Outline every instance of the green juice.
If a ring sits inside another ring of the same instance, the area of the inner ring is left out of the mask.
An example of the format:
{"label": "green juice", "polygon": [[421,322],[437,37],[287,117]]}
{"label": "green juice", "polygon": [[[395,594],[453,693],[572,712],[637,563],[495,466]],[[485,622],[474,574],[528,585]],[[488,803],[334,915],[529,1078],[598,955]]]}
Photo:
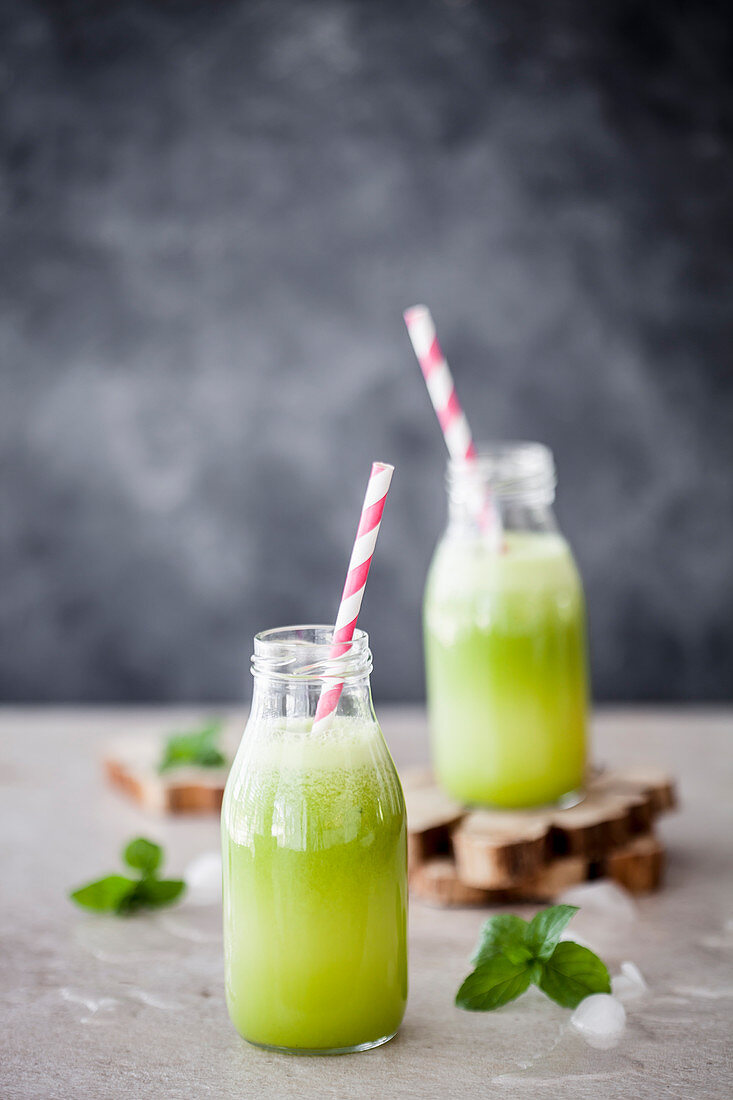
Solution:
{"label": "green juice", "polygon": [[583,786],[586,753],[586,716],[587,702],[585,614],[581,581],[566,541],[555,533],[507,532],[505,553],[496,554],[479,539],[445,539],[438,547],[427,582],[424,610],[427,688],[434,764],[439,780],[448,792],[464,802],[511,808],[553,803]]}
{"label": "green juice", "polygon": [[255,1044],[304,1052],[331,1052],[368,1046],[393,1036],[403,1017],[407,993],[406,921],[406,841],[404,799],[392,761],[377,724],[337,717],[323,735],[311,735],[308,723],[286,719],[249,726],[228,783],[222,813],[226,995],[230,1017],[241,1035]]}

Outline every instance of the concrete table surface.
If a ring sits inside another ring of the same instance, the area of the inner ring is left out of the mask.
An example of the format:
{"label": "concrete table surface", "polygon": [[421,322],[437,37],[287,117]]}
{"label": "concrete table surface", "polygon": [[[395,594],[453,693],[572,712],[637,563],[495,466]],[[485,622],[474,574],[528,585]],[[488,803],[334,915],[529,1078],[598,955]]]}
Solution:
{"label": "concrete table surface", "polygon": [[[689,709],[601,711],[595,719],[595,758],[609,764],[656,762],[679,776],[683,809],[660,823],[670,856],[665,890],[637,901],[634,913],[581,910],[575,926],[616,972],[625,958],[638,963],[650,987],[648,994],[627,1004],[627,1029],[615,1050],[592,1050],[569,1025],[570,1014],[535,992],[495,1013],[464,1013],[453,1006],[485,910],[443,911],[412,903],[410,918],[410,996],[405,1022],[396,1040],[370,1053],[334,1058],[281,1056],[250,1047],[229,1025],[223,997],[219,906],[185,902],[169,910],[125,920],[83,914],[65,899],[69,888],[116,867],[118,849],[131,835],[149,835],[165,844],[168,871],[180,873],[191,859],[218,846],[218,822],[211,818],[163,820],[143,812],[101,783],[98,759],[106,740],[132,730],[157,735],[196,721],[207,710],[119,709],[6,709],[0,712],[0,807],[3,880],[0,895],[0,1095],[6,1100],[84,1100],[273,1097],[424,1097],[701,1098],[728,1099],[733,1093],[731,1046],[733,1024],[733,711]],[[381,722],[399,768],[427,758],[425,720],[420,708],[381,708]]]}

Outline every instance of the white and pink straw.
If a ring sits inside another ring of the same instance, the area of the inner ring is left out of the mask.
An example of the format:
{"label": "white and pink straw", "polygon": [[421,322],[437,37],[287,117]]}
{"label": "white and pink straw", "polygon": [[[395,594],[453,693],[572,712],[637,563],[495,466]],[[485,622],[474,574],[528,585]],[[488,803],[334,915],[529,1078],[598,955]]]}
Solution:
{"label": "white and pink straw", "polygon": [[457,460],[475,460],[476,452],[469,425],[458,399],[453,379],[446,359],[440,347],[431,313],[425,305],[416,305],[406,310],[403,315],[411,342],[424,376],[429,394],[440,424],[450,456]]}
{"label": "white and pink straw", "polygon": [[[451,371],[439,344],[432,315],[425,305],[416,305],[405,310],[403,316],[413,348],[421,368],[432,403],[441,427],[450,457],[455,461],[476,462],[477,454],[468,422],[458,399]],[[500,515],[492,495],[484,496],[478,507],[482,531],[490,534],[500,548],[503,544],[503,538]]]}
{"label": "white and pink straw", "polygon": [[[329,659],[337,658],[347,651],[353,638],[379,530],[385,503],[394,470],[394,466],[380,462],[374,462],[372,466],[334,629]],[[336,711],[343,688],[343,680],[331,684],[322,691],[317,705],[312,731],[319,732],[326,728]]]}

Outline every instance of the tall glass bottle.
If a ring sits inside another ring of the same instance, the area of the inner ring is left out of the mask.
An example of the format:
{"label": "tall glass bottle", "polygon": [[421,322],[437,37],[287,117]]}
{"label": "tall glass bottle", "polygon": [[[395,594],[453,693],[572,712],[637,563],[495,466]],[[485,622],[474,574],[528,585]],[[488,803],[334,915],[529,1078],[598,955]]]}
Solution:
{"label": "tall glass bottle", "polygon": [[[463,802],[513,808],[574,800],[582,787],[586,760],[587,689],[585,615],[582,584],[569,547],[558,531],[552,509],[556,475],[551,452],[540,443],[500,444],[482,450],[476,462],[449,462],[447,480],[450,515],[447,528],[436,549],[427,580],[424,604],[424,628],[428,701],[433,757],[437,777],[446,790]],[[498,550],[482,528],[480,501],[492,493],[504,523],[504,546]]]}
{"label": "tall glass bottle", "polygon": [[[332,627],[309,626],[268,630],[255,637],[253,663],[254,689],[251,714],[225,790],[222,812],[226,994],[230,1017],[243,1038],[265,1047],[301,1053],[337,1053],[367,1049],[391,1039],[401,1023],[407,996],[406,911],[407,904],[405,807],[400,782],[373,710],[369,680],[372,665],[367,635],[358,629],[345,654],[329,660]],[[336,716],[323,733],[311,733],[316,705],[327,675],[344,682]]]}

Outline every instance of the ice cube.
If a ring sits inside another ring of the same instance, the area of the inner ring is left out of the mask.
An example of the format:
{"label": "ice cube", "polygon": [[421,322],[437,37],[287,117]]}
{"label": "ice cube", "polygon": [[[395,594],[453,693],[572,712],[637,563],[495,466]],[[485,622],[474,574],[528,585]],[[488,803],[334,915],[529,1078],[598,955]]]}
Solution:
{"label": "ice cube", "polygon": [[584,999],[575,1010],[571,1018],[571,1024],[589,1045],[597,1049],[609,1049],[617,1045],[625,1028],[626,1016],[623,1004],[614,996],[607,994],[594,994]]}
{"label": "ice cube", "polygon": [[198,905],[218,904],[221,900],[222,892],[222,865],[221,854],[217,851],[211,851],[198,856],[189,863],[184,872],[184,876],[187,886],[185,900],[190,903]]}
{"label": "ice cube", "polygon": [[635,999],[647,992],[649,987],[639,969],[633,962],[626,961],[621,964],[621,973],[612,978],[612,994],[623,1002]]}
{"label": "ice cube", "polygon": [[569,938],[589,946],[598,953],[619,946],[619,939],[623,939],[629,927],[636,918],[636,907],[629,894],[616,884],[605,880],[598,880],[576,886],[564,891],[556,901],[580,907],[580,912],[574,916],[567,930]]}
{"label": "ice cube", "polygon": [[628,892],[615,883],[604,879],[594,881],[574,886],[565,891],[557,900],[561,903],[575,905],[586,911],[592,910],[628,925],[636,919],[636,906]]}

